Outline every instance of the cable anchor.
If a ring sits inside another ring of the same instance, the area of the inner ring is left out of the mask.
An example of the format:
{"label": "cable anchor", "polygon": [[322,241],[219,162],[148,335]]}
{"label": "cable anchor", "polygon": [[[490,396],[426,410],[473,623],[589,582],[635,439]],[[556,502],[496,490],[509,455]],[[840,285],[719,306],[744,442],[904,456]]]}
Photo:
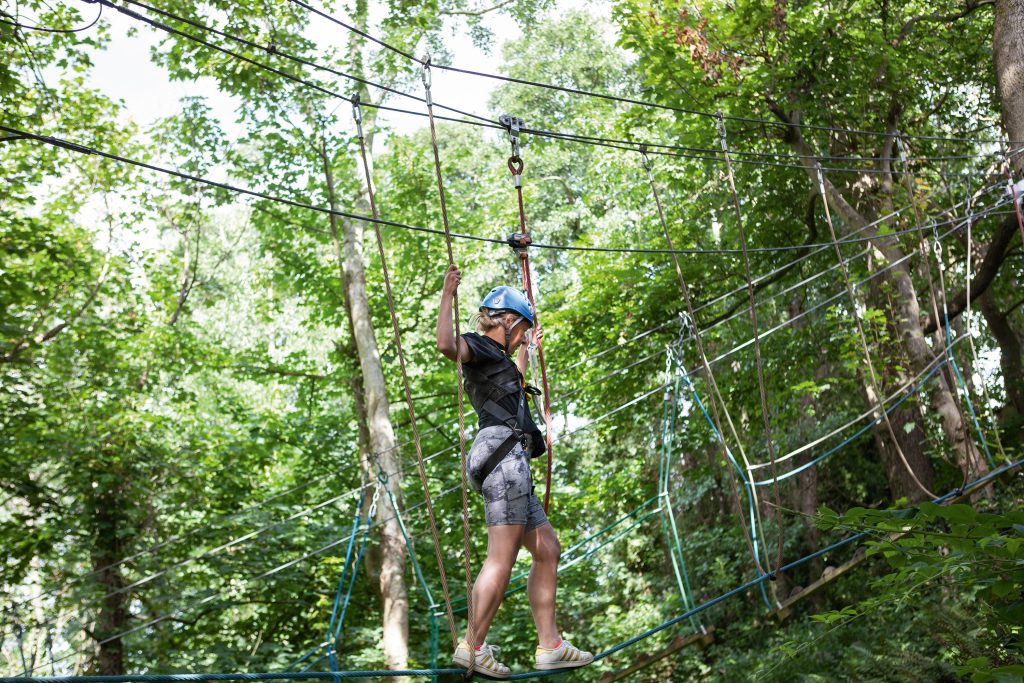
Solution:
{"label": "cable anchor", "polygon": [[724,115],[722,111],[718,110],[714,115],[717,130],[723,154],[728,155],[727,134]]}
{"label": "cable anchor", "polygon": [[528,248],[532,245],[532,240],[529,234],[520,232],[516,232],[509,235],[506,242],[510,245],[514,252],[522,258],[526,256],[528,252]]}
{"label": "cable anchor", "polygon": [[653,180],[652,175],[653,163],[647,153],[649,147],[645,144],[641,143],[639,146],[639,152],[641,156],[642,164],[643,168],[646,170],[649,180]]}
{"label": "cable anchor", "polygon": [[509,114],[504,114],[499,117],[499,122],[505,129],[508,135],[511,146],[512,159],[519,159],[521,150],[520,145],[520,135],[521,129],[525,127],[525,123],[523,119]]}

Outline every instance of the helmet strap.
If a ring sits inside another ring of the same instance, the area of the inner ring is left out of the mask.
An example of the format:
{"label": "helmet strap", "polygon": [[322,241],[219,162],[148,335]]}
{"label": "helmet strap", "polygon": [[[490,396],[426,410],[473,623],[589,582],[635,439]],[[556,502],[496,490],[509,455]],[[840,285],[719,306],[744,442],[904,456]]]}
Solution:
{"label": "helmet strap", "polygon": [[519,316],[515,321],[510,324],[506,324],[503,317],[501,324],[504,330],[504,339],[505,337],[504,350],[506,355],[510,355],[510,346],[511,336],[514,329],[519,323],[526,318]]}

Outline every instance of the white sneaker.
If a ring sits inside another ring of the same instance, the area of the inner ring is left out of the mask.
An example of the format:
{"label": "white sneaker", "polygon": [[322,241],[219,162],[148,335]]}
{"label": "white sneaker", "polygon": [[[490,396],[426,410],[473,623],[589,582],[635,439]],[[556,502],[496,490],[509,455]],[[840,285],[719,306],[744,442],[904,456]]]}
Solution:
{"label": "white sneaker", "polygon": [[592,653],[582,651],[563,639],[559,646],[554,649],[549,649],[538,646],[535,655],[537,670],[552,670],[581,667],[592,663],[594,657]]}
{"label": "white sneaker", "polygon": [[503,679],[508,678],[511,673],[510,668],[497,661],[496,657],[500,654],[500,648],[484,643],[475,653],[475,658],[470,645],[464,639],[459,642],[453,658],[455,664],[468,670],[473,658],[473,671],[492,678]]}

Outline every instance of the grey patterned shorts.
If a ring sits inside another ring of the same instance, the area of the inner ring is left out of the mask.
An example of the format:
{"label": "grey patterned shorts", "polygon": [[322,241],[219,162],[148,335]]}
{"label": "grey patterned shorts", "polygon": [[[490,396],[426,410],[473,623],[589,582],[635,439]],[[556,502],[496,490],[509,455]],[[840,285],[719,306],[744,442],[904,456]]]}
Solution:
{"label": "grey patterned shorts", "polygon": [[512,433],[510,428],[503,426],[492,426],[480,430],[474,440],[468,459],[468,478],[474,489],[484,497],[486,522],[488,526],[507,525],[525,525],[528,532],[549,522],[533,487],[529,459],[522,447],[517,444],[481,483],[480,478],[481,471],[489,455]]}

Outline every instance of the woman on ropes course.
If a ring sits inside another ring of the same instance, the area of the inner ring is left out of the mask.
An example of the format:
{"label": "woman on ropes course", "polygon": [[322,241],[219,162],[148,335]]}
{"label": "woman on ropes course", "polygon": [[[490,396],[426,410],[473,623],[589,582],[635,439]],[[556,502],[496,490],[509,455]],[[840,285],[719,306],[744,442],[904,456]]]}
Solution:
{"label": "woman on ropes course", "polygon": [[454,337],[452,304],[462,273],[452,265],[445,274],[437,330],[437,346],[444,356],[463,365],[466,391],[479,418],[479,428],[467,460],[467,477],[474,489],[484,497],[488,539],[487,557],[474,583],[471,599],[472,611],[466,638],[460,641],[453,657],[456,664],[476,671],[497,678],[509,677],[511,669],[497,661],[498,648],[485,643],[485,638],[502,600],[520,547],[524,545],[533,557],[528,583],[528,596],[539,640],[535,656],[537,669],[546,670],[581,667],[592,662],[593,654],[581,651],[559,636],[555,616],[557,570],[561,547],[533,487],[528,459],[545,453],[545,442],[527,407],[526,393],[538,391],[525,383],[524,374],[534,315],[524,293],[509,286],[496,287],[485,297],[479,308],[477,332]]}

